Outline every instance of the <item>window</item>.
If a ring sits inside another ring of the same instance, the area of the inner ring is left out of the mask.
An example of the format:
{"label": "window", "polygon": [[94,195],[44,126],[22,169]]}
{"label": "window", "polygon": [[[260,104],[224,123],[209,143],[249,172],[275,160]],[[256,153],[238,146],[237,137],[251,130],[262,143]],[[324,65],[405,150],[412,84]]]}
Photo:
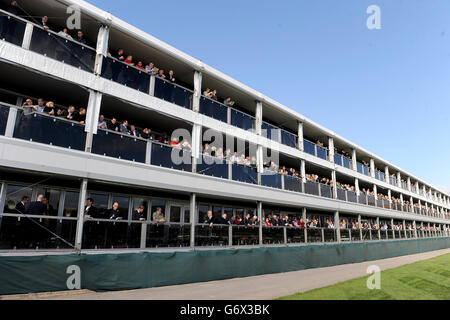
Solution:
{"label": "window", "polygon": [[158,208],[161,208],[161,212],[166,218],[165,211],[165,206],[166,204],[164,200],[152,200],[152,211],[151,209],[152,215],[152,221],[153,219],[153,214],[156,212]]}
{"label": "window", "polygon": [[199,218],[198,222],[200,223],[204,223],[206,221],[207,217],[207,213],[210,209],[211,208],[207,205],[199,205]]}
{"label": "window", "polygon": [[128,219],[129,205],[129,199],[128,197],[114,196],[113,197],[113,203],[116,202],[118,202],[119,206],[118,208],[119,212],[119,216],[123,218],[121,219]]}
{"label": "window", "polygon": [[20,214],[20,212],[16,211],[15,208],[17,204],[21,201],[24,196],[26,196],[30,197],[30,201],[32,201],[31,197],[32,193],[32,189],[29,187],[20,186],[14,185],[8,185],[7,188],[7,193],[4,210],[3,212],[6,213],[15,213]]}
{"label": "window", "polygon": [[108,205],[109,195],[105,194],[98,194],[92,193],[88,196],[94,200],[93,205],[97,210],[98,217],[102,219],[107,219],[110,217],[106,217],[105,214],[108,209]]}
{"label": "window", "polygon": [[64,206],[64,210],[63,215],[66,217],[77,217],[78,209],[79,196],[79,192],[77,192],[67,191],[65,197]]}

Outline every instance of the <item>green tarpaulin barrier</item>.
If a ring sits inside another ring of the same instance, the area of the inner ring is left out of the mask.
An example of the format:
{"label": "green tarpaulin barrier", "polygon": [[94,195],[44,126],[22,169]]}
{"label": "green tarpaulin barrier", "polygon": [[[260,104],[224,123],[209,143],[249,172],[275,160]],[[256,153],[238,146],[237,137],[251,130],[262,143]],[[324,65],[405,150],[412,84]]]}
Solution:
{"label": "green tarpaulin barrier", "polygon": [[69,290],[67,283],[75,269],[80,270],[81,289],[87,289],[96,291],[136,289],[226,279],[292,271],[382,259],[442,249],[450,247],[450,238],[433,238],[429,239],[400,240],[336,244],[265,248],[181,251],[177,252],[147,252],[95,254],[61,254],[26,256],[0,256],[0,295]]}

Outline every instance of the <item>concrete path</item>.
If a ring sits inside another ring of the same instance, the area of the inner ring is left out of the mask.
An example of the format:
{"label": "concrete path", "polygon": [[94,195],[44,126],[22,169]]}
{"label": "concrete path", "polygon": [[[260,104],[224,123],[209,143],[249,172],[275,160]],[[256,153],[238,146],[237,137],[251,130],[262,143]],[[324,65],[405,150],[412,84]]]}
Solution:
{"label": "concrete path", "polygon": [[4,299],[32,299],[55,300],[267,300],[332,285],[340,282],[365,276],[367,275],[367,266],[376,265],[382,270],[389,269],[450,253],[450,249],[435,251],[412,255],[368,262],[304,270],[292,272],[216,281],[155,288],[124,291],[97,293],[88,291],[59,293],[38,295],[27,295],[4,297],[0,297]]}

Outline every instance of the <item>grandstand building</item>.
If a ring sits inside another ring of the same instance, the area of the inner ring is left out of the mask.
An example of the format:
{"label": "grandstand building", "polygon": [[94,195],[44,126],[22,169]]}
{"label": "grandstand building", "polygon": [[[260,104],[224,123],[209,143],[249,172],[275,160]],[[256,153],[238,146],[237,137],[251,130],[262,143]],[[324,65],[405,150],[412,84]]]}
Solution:
{"label": "grandstand building", "polygon": [[[391,245],[389,256],[405,254],[417,250],[430,250],[449,246],[450,202],[449,194],[327,129],[298,113],[83,0],[21,0],[16,8],[7,0],[1,0],[0,28],[0,268],[37,255],[51,259],[58,257],[73,257],[73,253],[99,257],[105,254],[145,253],[152,257],[161,254],[239,251],[241,258],[247,253],[254,258],[255,250],[270,250],[276,254],[286,249],[295,250],[313,248],[349,248],[353,244]],[[28,278],[29,286],[17,287],[8,278],[20,281],[20,275],[1,272],[0,294],[61,289],[65,281]],[[81,36],[75,31],[61,32],[66,26],[67,8],[74,5],[81,9]],[[189,279],[179,278],[166,281],[128,285],[134,287],[180,283],[229,277],[223,274]],[[283,271],[287,269],[266,266],[263,270],[256,266],[255,273]],[[86,207],[88,198],[93,200],[94,214]],[[37,103],[41,99],[54,102],[54,107]],[[44,199],[44,214],[40,213],[41,194]],[[166,78],[160,77],[154,67],[164,71]],[[346,262],[337,255],[334,264]],[[399,250],[413,243],[415,249]],[[233,275],[247,275],[233,269]],[[44,269],[58,265],[48,262]]]}

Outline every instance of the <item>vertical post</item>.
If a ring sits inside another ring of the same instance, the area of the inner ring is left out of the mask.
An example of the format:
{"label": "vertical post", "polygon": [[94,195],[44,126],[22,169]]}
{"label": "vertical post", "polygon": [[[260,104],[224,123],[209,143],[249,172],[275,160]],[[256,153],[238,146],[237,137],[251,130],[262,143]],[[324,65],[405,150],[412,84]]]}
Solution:
{"label": "vertical post", "polygon": [[357,171],[357,156],[356,149],[352,149],[352,169],[355,171]]}
{"label": "vertical post", "polygon": [[307,231],[306,216],[306,212],[307,212],[306,208],[303,208],[302,213],[302,218],[305,225],[304,232],[304,240],[305,244],[308,242],[307,237]]}
{"label": "vertical post", "polygon": [[263,223],[264,223],[262,220],[262,202],[258,201],[257,204],[257,211],[259,222],[259,245],[263,246],[263,231],[262,233]]}
{"label": "vertical post", "polygon": [[361,215],[358,215],[358,223],[360,234],[360,241],[363,241],[362,224],[361,226]]}
{"label": "vertical post", "polygon": [[358,200],[359,203],[360,190],[359,185],[359,179],[357,178],[355,178],[355,191],[358,198],[357,200]]}
{"label": "vertical post", "polygon": [[[9,110],[7,122],[5,132],[5,136],[8,137],[13,137],[15,128],[17,115],[18,113],[18,109],[14,108],[9,108]],[[18,97],[16,101],[16,105],[17,107],[21,107],[23,102],[23,98],[22,97]]]}
{"label": "vertical post", "polygon": [[200,109],[200,100],[202,93],[202,73],[198,71],[194,71],[194,92],[193,96],[192,109],[193,111],[198,113]]}
{"label": "vertical post", "polygon": [[192,128],[192,155],[191,153],[192,161],[192,171],[196,173],[197,165],[198,162],[203,160],[200,155],[200,151],[202,142],[202,126],[194,123],[193,127]]}
{"label": "vertical post", "polygon": [[145,160],[145,164],[146,164],[150,165],[151,163],[151,158],[152,144],[151,140],[148,140],[146,144],[146,149]]}
{"label": "vertical post", "polygon": [[397,187],[402,188],[401,181],[401,173],[399,172],[397,172]]}
{"label": "vertical post", "polygon": [[287,245],[287,226],[284,226],[283,230],[284,244]]}
{"label": "vertical post", "polygon": [[263,105],[261,101],[256,101],[256,105],[255,122],[255,132],[256,134],[261,136],[262,134],[262,127],[263,109]]}
{"label": "vertical post", "polygon": [[233,245],[233,235],[232,226],[230,223],[229,227],[228,234],[229,239],[228,244],[230,247]]}
{"label": "vertical post", "polygon": [[373,158],[371,158],[370,161],[370,176],[373,178],[375,178],[375,163]]}
{"label": "vertical post", "polygon": [[98,36],[97,39],[96,54],[94,68],[94,74],[99,75],[101,75],[102,70],[103,58],[107,56],[108,52],[109,40],[109,27],[104,25],[102,25],[99,30]]}
{"label": "vertical post", "polygon": [[390,184],[390,178],[389,167],[387,166],[385,166],[385,182],[389,184]]}
{"label": "vertical post", "polygon": [[85,152],[92,152],[93,135],[97,134],[98,126],[98,120],[99,118],[102,99],[102,94],[93,90],[89,90],[89,99],[87,109],[85,128],[86,136]]}
{"label": "vertical post", "polygon": [[303,124],[302,122],[298,122],[298,146],[297,146],[300,151],[304,151],[304,137]]}
{"label": "vertical post", "polygon": [[261,185],[261,176],[264,172],[264,156],[263,149],[262,145],[258,145],[257,148],[257,171],[258,185]]}
{"label": "vertical post", "polygon": [[191,226],[190,235],[190,247],[193,248],[195,247],[195,228],[196,220],[195,222],[196,210],[196,193],[195,195],[194,193],[190,195],[190,222]]}
{"label": "vertical post", "polygon": [[406,222],[404,219],[402,225],[403,225],[404,237],[407,238]]}
{"label": "vertical post", "polygon": [[416,186],[416,190],[415,190],[417,194],[420,194],[419,182],[417,180],[415,184]]}
{"label": "vertical post", "polygon": [[392,193],[391,189],[388,189],[388,190],[389,206],[391,210],[392,208]]}
{"label": "vertical post", "polygon": [[409,177],[407,177],[407,190],[411,192],[412,191],[411,178]]}
{"label": "vertical post", "polygon": [[[0,214],[3,213],[4,208],[6,203],[7,187],[7,186],[5,182],[2,182],[0,185]],[[0,216],[0,236],[1,234],[1,228],[2,220],[2,216]]]}
{"label": "vertical post", "polygon": [[395,239],[395,235],[394,224],[394,219],[391,219],[391,226],[393,239]]}
{"label": "vertical post", "polygon": [[334,141],[333,137],[329,137],[328,140],[329,157],[329,161],[333,163],[334,163],[334,153],[335,155]]}
{"label": "vertical post", "polygon": [[333,182],[332,187],[332,194],[334,199],[337,199],[337,189],[336,174],[336,170],[332,170],[332,174],[331,178]]}
{"label": "vertical post", "polygon": [[150,77],[149,91],[149,95],[154,96],[155,96],[155,87],[156,79],[155,75],[152,74]]}
{"label": "vertical post", "polygon": [[77,225],[76,234],[75,249],[79,251],[81,250],[82,246],[83,231],[84,221],[84,209],[86,201],[87,187],[88,181],[87,179],[83,179],[81,183],[79,196],[78,209]]}
{"label": "vertical post", "polygon": [[381,234],[380,225],[380,221],[379,216],[378,218],[377,216],[376,223],[378,227],[378,240],[381,240]]}
{"label": "vertical post", "polygon": [[415,238],[418,238],[416,225],[416,221],[414,219],[413,223],[414,235]]}
{"label": "vertical post", "polygon": [[321,228],[321,231],[322,243],[325,243],[325,241],[324,228]]}
{"label": "vertical post", "polygon": [[26,26],[22,43],[22,48],[28,50],[30,47],[32,37],[33,29],[34,28],[32,23],[27,23]]}
{"label": "vertical post", "polygon": [[340,222],[339,211],[336,211],[334,217],[334,224],[336,232],[336,239],[338,243],[341,243],[340,225]]}

